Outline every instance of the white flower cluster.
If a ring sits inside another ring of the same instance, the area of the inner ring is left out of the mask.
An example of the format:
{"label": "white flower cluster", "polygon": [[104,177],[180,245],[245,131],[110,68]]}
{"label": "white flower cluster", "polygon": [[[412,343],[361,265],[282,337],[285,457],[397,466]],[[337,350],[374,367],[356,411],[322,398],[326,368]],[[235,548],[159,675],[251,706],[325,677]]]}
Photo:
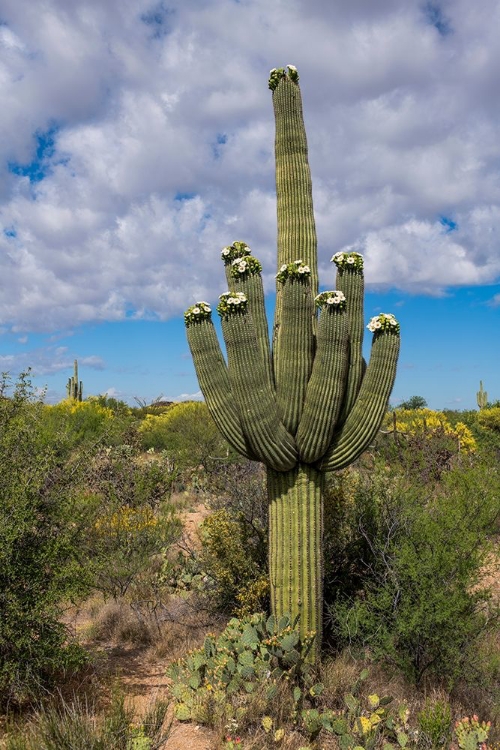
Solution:
{"label": "white flower cluster", "polygon": [[310,268],[307,264],[304,264],[302,258],[291,263],[282,265],[279,271],[276,275],[276,279],[281,282],[283,282],[289,278],[309,278],[311,273]]}
{"label": "white flower cluster", "polygon": [[382,332],[390,332],[399,334],[400,330],[400,325],[393,314],[389,313],[382,313],[371,318],[370,322],[367,326],[368,330],[373,333]]}
{"label": "white flower cluster", "polygon": [[270,70],[269,79],[269,88],[274,91],[276,88],[280,80],[288,74],[288,76],[293,82],[298,83],[299,77],[297,69],[295,65],[289,64],[284,68],[274,68]]}
{"label": "white flower cluster", "polygon": [[315,301],[318,308],[327,307],[331,309],[336,309],[338,310],[345,309],[346,298],[342,291],[335,290],[333,291],[326,291],[316,296]]}
{"label": "white flower cluster", "polygon": [[189,325],[204,319],[209,319],[211,316],[211,308],[207,302],[201,301],[187,309],[184,315],[185,324]]}
{"label": "white flower cluster", "polygon": [[231,264],[231,276],[237,279],[244,275],[259,273],[262,271],[262,267],[259,261],[252,256],[247,256],[245,257],[240,257],[233,260]]}
{"label": "white flower cluster", "polygon": [[220,302],[217,308],[219,315],[224,316],[234,312],[245,312],[247,305],[247,298],[245,294],[241,292],[229,292],[222,294],[219,298]]}
{"label": "white flower cluster", "polygon": [[362,271],[363,267],[363,257],[361,254],[354,252],[349,253],[343,252],[337,252],[330,260],[335,263],[339,269],[349,269],[358,271]]}
{"label": "white flower cluster", "polygon": [[251,254],[251,250],[248,245],[244,242],[240,241],[234,241],[231,246],[227,246],[221,251],[221,256],[225,264],[225,265],[232,264],[235,259],[238,259]]}

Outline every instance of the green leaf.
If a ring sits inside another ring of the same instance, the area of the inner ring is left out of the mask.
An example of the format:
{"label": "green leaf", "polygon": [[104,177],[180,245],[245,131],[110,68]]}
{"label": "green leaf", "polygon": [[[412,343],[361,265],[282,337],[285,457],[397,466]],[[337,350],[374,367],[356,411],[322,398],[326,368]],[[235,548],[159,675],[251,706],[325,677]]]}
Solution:
{"label": "green leaf", "polygon": [[287,616],[283,616],[279,619],[278,626],[278,631],[280,632],[290,625],[290,618]]}
{"label": "green leaf", "polygon": [[276,625],[276,620],[273,614],[267,619],[266,624],[266,629],[269,635],[270,634],[274,634]]}
{"label": "green leaf", "polygon": [[321,683],[317,683],[311,687],[309,691],[310,695],[314,697],[318,696],[322,694],[324,690],[324,685]]}
{"label": "green leaf", "polygon": [[408,735],[404,732],[398,732],[397,735],[397,739],[398,743],[401,748],[405,748],[408,742]]}
{"label": "green leaf", "polygon": [[174,713],[176,718],[180,721],[189,721],[191,718],[191,709],[186,703],[180,703],[175,706]]}
{"label": "green leaf", "polygon": [[300,688],[296,686],[293,691],[293,696],[294,700],[296,703],[299,702],[302,696],[302,692]]}
{"label": "green leaf", "polygon": [[247,624],[244,628],[241,637],[241,642],[246,646],[255,646],[259,643],[259,638],[257,630],[251,625]]}
{"label": "green leaf", "polygon": [[356,712],[359,706],[359,701],[351,694],[346,694],[344,697],[345,703],[350,712]]}
{"label": "green leaf", "polygon": [[189,687],[190,687],[195,690],[199,688],[201,683],[200,675],[196,672],[194,673],[193,673],[189,679],[188,683]]}
{"label": "green leaf", "polygon": [[299,635],[296,631],[292,631],[292,632],[288,634],[281,639],[281,648],[287,652],[291,650],[298,644],[299,640]]}

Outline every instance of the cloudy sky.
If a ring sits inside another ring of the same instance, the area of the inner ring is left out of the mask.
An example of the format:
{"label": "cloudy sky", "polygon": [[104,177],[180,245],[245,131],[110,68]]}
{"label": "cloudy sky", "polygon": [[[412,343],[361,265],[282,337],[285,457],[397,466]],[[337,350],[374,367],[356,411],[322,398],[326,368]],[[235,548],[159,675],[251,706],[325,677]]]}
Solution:
{"label": "cloudy sky", "polygon": [[328,260],[335,251],[348,248],[364,253],[367,285],[366,316],[393,310],[401,320],[403,349],[392,403],[418,393],[434,407],[473,408],[480,378],[493,398],[498,398],[500,280],[500,88],[499,1],[482,0],[481,9],[469,0],[273,0],[43,0],[0,0],[0,370],[16,372],[31,365],[38,385],[47,384],[50,400],[61,399],[76,356],[86,394],[107,391],[124,399],[191,396],[199,391],[183,333],[182,311],[199,298],[215,303],[226,284],[219,259],[222,246],[243,238],[262,261],[272,306],[276,234],[272,105],[267,83],[269,68],[294,63],[300,72],[313,181],[322,286],[331,289],[334,274]]}

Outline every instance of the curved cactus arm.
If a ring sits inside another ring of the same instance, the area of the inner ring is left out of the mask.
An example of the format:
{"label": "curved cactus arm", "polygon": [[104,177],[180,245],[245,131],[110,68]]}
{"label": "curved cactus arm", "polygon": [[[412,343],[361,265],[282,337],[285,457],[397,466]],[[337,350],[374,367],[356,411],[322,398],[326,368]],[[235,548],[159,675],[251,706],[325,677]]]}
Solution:
{"label": "curved cactus arm", "polygon": [[[312,194],[312,184],[308,158],[307,138],[304,125],[301,94],[298,82],[298,75],[294,66],[289,65],[286,69],[275,69],[270,73],[269,86],[273,92],[273,103],[276,127],[275,134],[275,148],[278,236],[278,268],[299,258],[311,269],[311,281],[313,297],[318,293],[317,243]],[[279,329],[281,318],[281,289],[278,283],[277,288],[273,339]],[[273,344],[275,358],[277,353],[277,346]]]}
{"label": "curved cactus arm", "polygon": [[338,252],[331,259],[337,267],[336,288],[344,293],[346,300],[349,331],[349,364],[345,396],[339,423],[343,423],[348,416],[358,395],[366,368],[366,363],[363,357],[362,351],[364,332],[364,291],[363,258],[359,253]]}
{"label": "curved cactus arm", "polygon": [[[264,362],[270,387],[274,391],[274,380],[269,337],[269,331],[265,307],[265,299],[261,273],[262,267],[258,259],[249,254],[250,250],[244,242],[234,242],[232,246],[223,249],[223,257],[225,265],[229,288],[242,293],[248,298],[248,309],[251,315],[255,326],[259,348]],[[224,254],[228,250],[232,251],[229,256]],[[244,254],[240,256],[240,253],[243,248]]]}
{"label": "curved cactus arm", "polygon": [[338,291],[320,293],[316,299],[316,304],[321,309],[317,330],[317,345],[312,373],[308,385],[303,413],[296,436],[296,440],[301,460],[306,463],[314,463],[324,454],[331,442],[343,402],[349,353],[346,301],[343,293]]}
{"label": "curved cactus arm", "polygon": [[[237,410],[231,390],[227,368],[211,318],[209,305],[202,302],[189,308],[185,315],[187,337],[201,390],[210,413],[219,430],[230,445],[240,454],[252,460],[256,460],[247,443],[242,430]],[[200,311],[192,313],[194,309]]]}
{"label": "curved cactus arm", "polygon": [[315,342],[313,328],[314,304],[311,292],[309,267],[299,260],[281,267],[278,278],[282,288],[282,310],[281,325],[278,332],[276,343],[279,348],[279,356],[274,356],[274,370],[276,386],[276,395],[280,416],[287,430],[294,435],[298,427],[302,413],[308,382],[313,366]]}
{"label": "curved cactus arm", "polygon": [[395,377],[400,344],[399,327],[394,317],[383,314],[372,320],[371,326],[374,321],[381,322],[380,319],[394,321],[394,325],[389,321],[386,328],[379,328],[375,330],[370,359],[356,402],[346,421],[338,432],[334,436],[332,444],[323,457],[317,464],[318,468],[326,472],[344,468],[356,460],[369,445],[378,431],[387,408]]}
{"label": "curved cactus arm", "polygon": [[287,431],[280,420],[275,397],[268,380],[266,368],[259,349],[255,327],[248,309],[245,294],[238,292],[231,292],[221,296],[218,310],[222,320],[222,330],[226,345],[228,361],[228,371],[231,389],[238,411],[243,431],[253,454],[268,466],[278,471],[286,471],[294,467],[297,461],[297,450],[293,438]]}

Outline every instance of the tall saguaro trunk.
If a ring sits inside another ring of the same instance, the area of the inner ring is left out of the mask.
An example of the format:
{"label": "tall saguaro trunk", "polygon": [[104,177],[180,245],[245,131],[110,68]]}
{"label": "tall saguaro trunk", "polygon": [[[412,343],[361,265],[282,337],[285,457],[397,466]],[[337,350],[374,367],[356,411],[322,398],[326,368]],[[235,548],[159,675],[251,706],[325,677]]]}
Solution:
{"label": "tall saguaro trunk", "polygon": [[315,631],[320,642],[322,627],[323,551],[323,500],[324,474],[308,464],[299,464],[288,472],[277,472],[272,469],[267,469],[267,485],[269,505],[269,567],[272,613],[291,615],[292,621],[298,617],[304,632]]}
{"label": "tall saguaro trunk", "polygon": [[218,307],[227,354],[225,361],[211,318],[211,306],[206,302],[195,303],[185,313],[187,335],[202,392],[212,416],[225,438],[239,454],[266,464],[269,505],[269,568],[272,612],[277,618],[286,614],[299,619],[301,636],[313,631],[318,635],[311,659],[318,655],[322,632],[323,578],[323,491],[326,473],[350,465],[368,447],[380,426],[394,382],[399,348],[399,325],[391,313],[374,317],[367,326],[374,335],[369,364],[362,358],[363,320],[363,257],[355,252],[337,252],[332,259],[337,267],[336,289],[318,294],[317,244],[312,198],[312,188],[297,71],[293,65],[271,71],[269,86],[272,90],[276,127],[275,151],[278,224],[278,258],[277,293],[272,346],[270,350],[260,264],[245,243],[238,240],[221,251],[230,290],[221,295]]}

